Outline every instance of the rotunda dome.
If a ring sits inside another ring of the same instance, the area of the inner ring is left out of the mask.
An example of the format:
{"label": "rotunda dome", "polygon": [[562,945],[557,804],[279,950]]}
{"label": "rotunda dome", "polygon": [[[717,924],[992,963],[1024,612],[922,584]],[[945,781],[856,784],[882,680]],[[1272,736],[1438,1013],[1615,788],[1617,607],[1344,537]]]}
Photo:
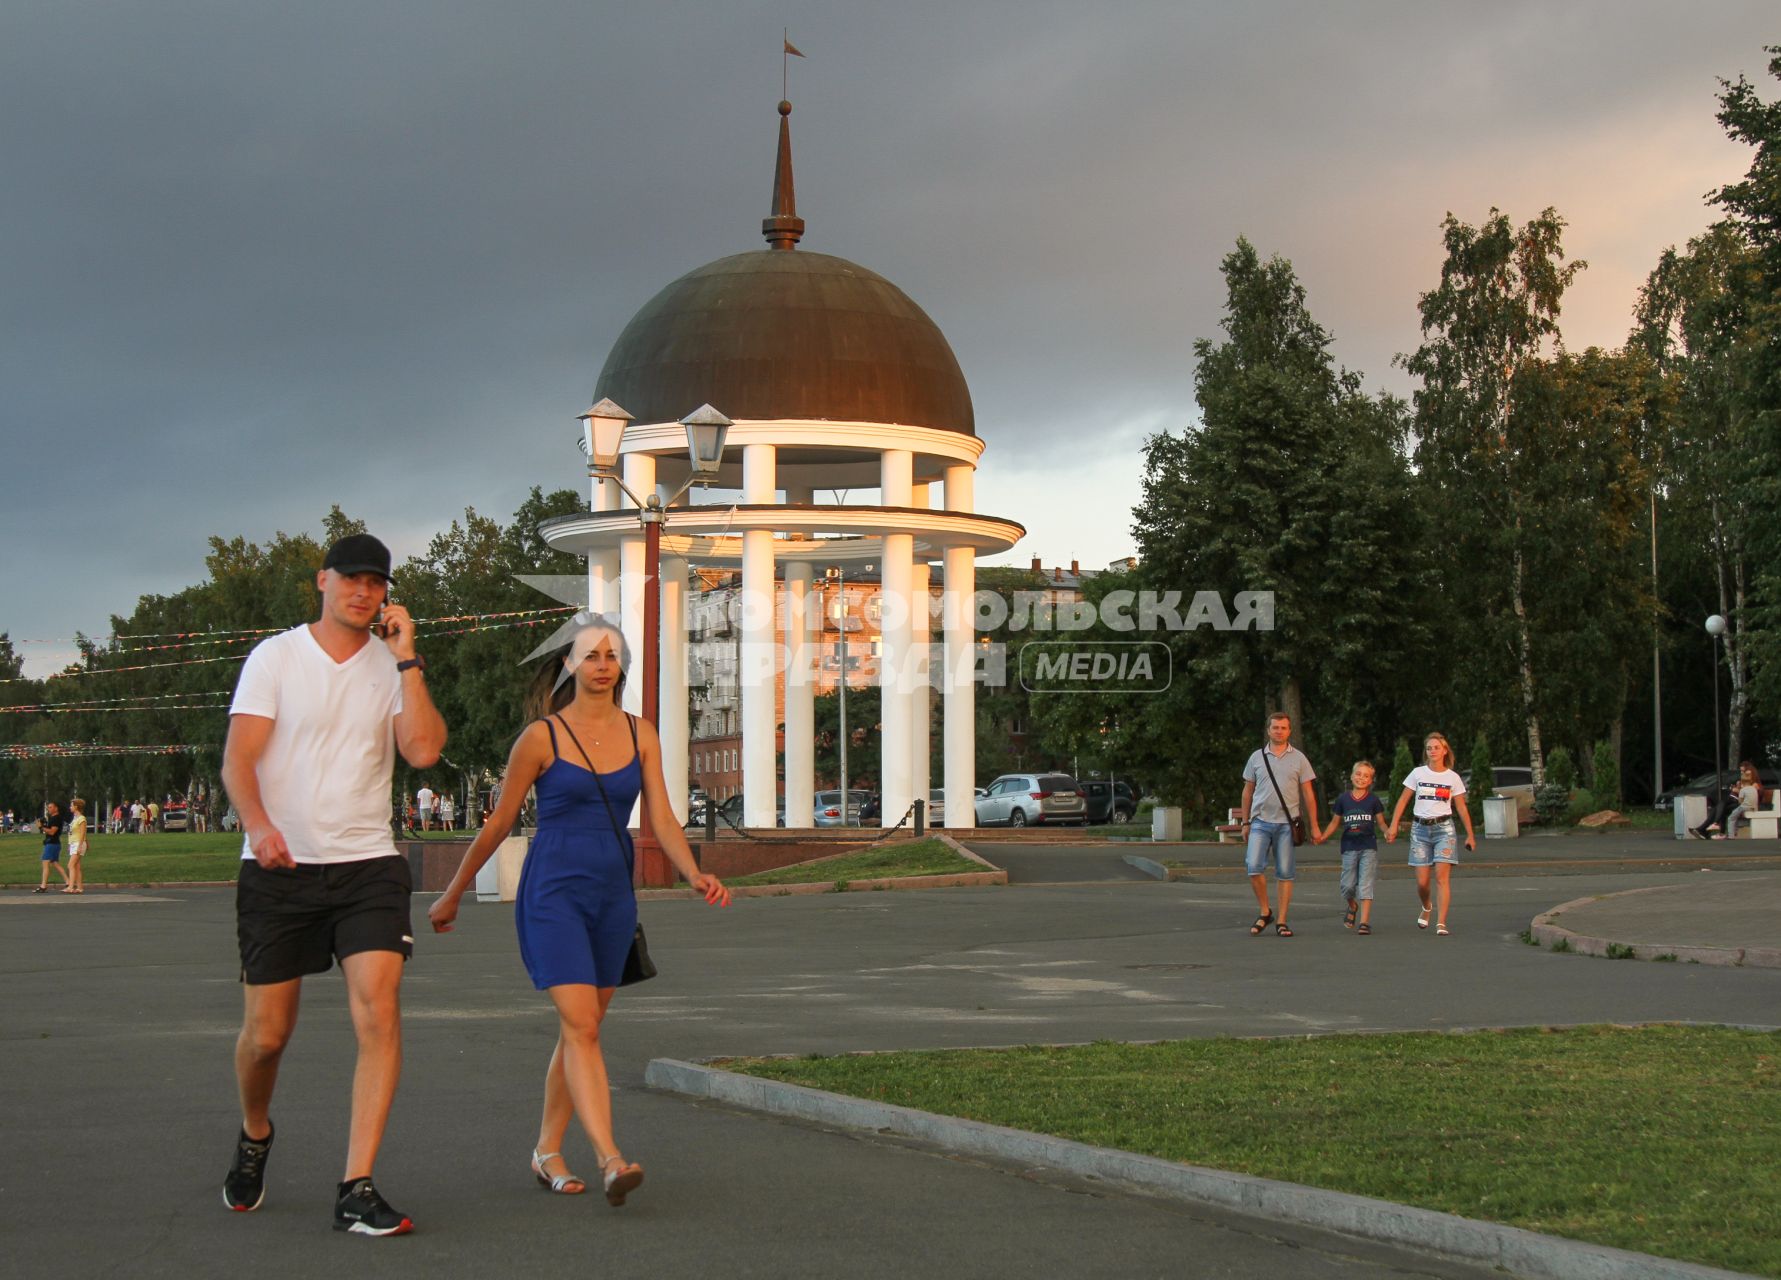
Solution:
{"label": "rotunda dome", "polygon": [[854,421],[918,426],[975,434],[969,390],[954,354],[939,328],[900,288],[870,270],[842,258],[787,248],[742,253],[718,259],[671,282],[638,312],[618,338],[601,370],[594,396],[612,398],[641,422],[675,421],[702,403],[712,403],[733,419]]}

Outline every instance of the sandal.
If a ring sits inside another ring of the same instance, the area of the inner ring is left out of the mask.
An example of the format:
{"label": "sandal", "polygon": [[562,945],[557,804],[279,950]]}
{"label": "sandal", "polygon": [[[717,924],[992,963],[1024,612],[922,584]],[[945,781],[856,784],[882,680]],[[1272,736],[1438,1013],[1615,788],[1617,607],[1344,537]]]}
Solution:
{"label": "sandal", "polygon": [[1451,936],[1448,927],[1443,923],[1438,923],[1436,927],[1436,936],[1442,937]]}
{"label": "sandal", "polygon": [[621,1206],[625,1203],[627,1195],[643,1183],[644,1172],[641,1166],[633,1163],[627,1164],[619,1154],[604,1158],[600,1166],[603,1172],[603,1189],[608,1204],[615,1207]]}
{"label": "sandal", "polygon": [[1426,930],[1429,925],[1429,919],[1431,912],[1431,908],[1425,906],[1419,914],[1417,920],[1417,928]]}
{"label": "sandal", "polygon": [[1268,926],[1274,919],[1274,915],[1270,909],[1266,914],[1259,916],[1249,930],[1250,936],[1257,936],[1264,932]]}
{"label": "sandal", "polygon": [[544,1167],[551,1161],[563,1158],[560,1152],[542,1153],[535,1149],[532,1154],[531,1168],[541,1186],[556,1194],[578,1195],[586,1191],[586,1181],[569,1172],[559,1175],[550,1175]]}
{"label": "sandal", "polygon": [[1357,913],[1357,908],[1351,901],[1343,917],[1343,924],[1345,928],[1353,928],[1355,924]]}
{"label": "sandal", "polygon": [[1360,935],[1370,935],[1372,931],[1370,923],[1362,922],[1357,927],[1356,932]]}
{"label": "sandal", "polygon": [[1283,938],[1289,938],[1294,936],[1294,932],[1284,920],[1276,923],[1275,928],[1277,935]]}

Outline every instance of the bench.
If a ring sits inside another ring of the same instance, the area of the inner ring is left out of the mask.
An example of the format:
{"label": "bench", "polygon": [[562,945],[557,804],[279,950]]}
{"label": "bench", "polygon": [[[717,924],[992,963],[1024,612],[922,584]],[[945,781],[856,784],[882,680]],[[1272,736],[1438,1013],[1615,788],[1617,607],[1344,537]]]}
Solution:
{"label": "bench", "polygon": [[1227,822],[1214,828],[1218,843],[1223,844],[1229,842],[1226,836],[1235,837],[1241,830],[1241,811],[1236,808],[1229,808],[1227,812]]}
{"label": "bench", "polygon": [[1781,839],[1781,788],[1770,793],[1770,803],[1757,811],[1746,816],[1745,821],[1749,828],[1749,839]]}

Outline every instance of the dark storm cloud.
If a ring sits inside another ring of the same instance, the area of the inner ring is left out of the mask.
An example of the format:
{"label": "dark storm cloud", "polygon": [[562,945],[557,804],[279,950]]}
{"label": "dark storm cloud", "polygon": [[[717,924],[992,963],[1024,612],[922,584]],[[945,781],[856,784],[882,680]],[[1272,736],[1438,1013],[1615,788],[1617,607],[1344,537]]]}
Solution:
{"label": "dark storm cloud", "polygon": [[[1759,70],[1769,6],[1725,4],[1686,13],[1661,4],[1377,5],[902,5],[319,3],[15,3],[0,20],[0,244],[0,410],[8,479],[1,626],[17,636],[93,631],[142,592],[174,590],[201,577],[205,537],[315,528],[331,502],[372,521],[407,553],[469,503],[505,519],[531,484],[578,484],[571,432],[609,345],[634,310],[668,280],[712,258],[757,246],[771,179],[781,24],[810,58],[792,63],[793,129],[806,248],[850,257],[900,283],[946,330],[971,381],[989,466],[1022,476],[1037,549],[1067,560],[1078,533],[1035,512],[1071,505],[1052,459],[1094,427],[1136,443],[1144,428],[1192,417],[1191,341],[1217,333],[1220,258],[1239,233],[1295,262],[1344,362],[1391,386],[1390,355],[1415,343],[1414,300],[1438,265],[1438,221],[1449,208],[1474,221],[1495,201],[1522,218],[1553,202],[1573,220],[1573,250],[1603,228],[1615,262],[1590,249],[1604,293],[1579,309],[1594,342],[1619,340],[1609,320],[1661,247],[1706,225],[1701,192],[1743,168],[1711,123],[1714,77]],[[1612,188],[1643,159],[1649,210]],[[1652,138],[1662,121],[1678,122],[1667,153]]]}

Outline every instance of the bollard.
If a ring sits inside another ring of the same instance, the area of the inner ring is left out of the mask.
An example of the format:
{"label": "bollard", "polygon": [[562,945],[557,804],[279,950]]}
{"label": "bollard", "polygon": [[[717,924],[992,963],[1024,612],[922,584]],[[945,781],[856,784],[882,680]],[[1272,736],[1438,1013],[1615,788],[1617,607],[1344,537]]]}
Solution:
{"label": "bollard", "polygon": [[717,805],[714,799],[708,797],[705,808],[705,839],[714,843],[717,839],[717,830],[718,814]]}
{"label": "bollard", "polygon": [[913,804],[913,824],[914,838],[919,839],[923,838],[925,827],[925,801],[917,798]]}

